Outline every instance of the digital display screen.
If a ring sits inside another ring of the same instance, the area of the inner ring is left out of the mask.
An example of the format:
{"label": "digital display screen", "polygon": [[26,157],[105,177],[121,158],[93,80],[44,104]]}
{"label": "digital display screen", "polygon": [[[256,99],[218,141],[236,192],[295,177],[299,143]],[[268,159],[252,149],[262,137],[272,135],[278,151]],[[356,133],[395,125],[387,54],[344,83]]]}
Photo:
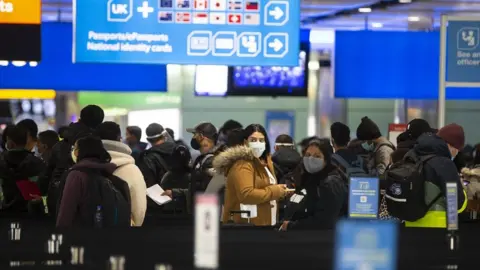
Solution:
{"label": "digital display screen", "polygon": [[301,44],[301,48],[298,59],[298,65],[294,67],[276,66],[272,67],[262,66],[234,66],[229,69],[229,88],[227,92],[227,96],[307,96],[309,51],[309,44]]}
{"label": "digital display screen", "polygon": [[0,0],[0,35],[1,39],[0,46],[0,61],[41,61],[41,0],[35,0],[27,1],[23,0]]}
{"label": "digital display screen", "polygon": [[304,87],[305,81],[306,55],[306,51],[301,51],[299,55],[299,63],[297,67],[266,67],[256,66],[234,67],[234,83],[235,87],[259,87],[280,88],[284,87],[295,88],[300,88]]}

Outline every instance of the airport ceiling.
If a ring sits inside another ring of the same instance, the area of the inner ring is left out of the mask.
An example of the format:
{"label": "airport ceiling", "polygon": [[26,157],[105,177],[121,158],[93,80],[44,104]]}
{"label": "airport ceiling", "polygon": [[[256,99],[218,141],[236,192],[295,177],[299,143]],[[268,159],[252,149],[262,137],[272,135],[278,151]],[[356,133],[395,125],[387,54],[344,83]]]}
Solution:
{"label": "airport ceiling", "polygon": [[[302,23],[304,27],[319,28],[348,29],[357,29],[374,28],[380,30],[390,30],[395,29],[399,30],[414,29],[431,29],[432,25],[438,27],[441,14],[450,14],[470,16],[480,16],[480,0],[385,0],[381,1],[355,0],[301,0]],[[71,21],[72,17],[72,0],[43,0],[43,17],[44,21]],[[359,12],[360,7],[372,7],[371,12]],[[399,2],[410,2],[412,3],[401,3]]]}

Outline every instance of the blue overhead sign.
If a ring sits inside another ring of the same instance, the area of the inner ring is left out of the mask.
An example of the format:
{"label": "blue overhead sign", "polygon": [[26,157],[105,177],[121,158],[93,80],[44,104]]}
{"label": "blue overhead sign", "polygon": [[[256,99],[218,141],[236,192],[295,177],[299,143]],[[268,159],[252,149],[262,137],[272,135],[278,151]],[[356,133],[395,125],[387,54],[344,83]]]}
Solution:
{"label": "blue overhead sign", "polygon": [[127,63],[170,64],[188,64],[244,66],[258,65],[267,66],[297,66],[300,43],[300,1],[279,0],[119,0],[74,0],[74,28],[75,32],[73,58],[75,62]]}
{"label": "blue overhead sign", "polygon": [[446,81],[456,83],[480,83],[480,21],[458,20],[449,20],[447,28],[447,73]]}

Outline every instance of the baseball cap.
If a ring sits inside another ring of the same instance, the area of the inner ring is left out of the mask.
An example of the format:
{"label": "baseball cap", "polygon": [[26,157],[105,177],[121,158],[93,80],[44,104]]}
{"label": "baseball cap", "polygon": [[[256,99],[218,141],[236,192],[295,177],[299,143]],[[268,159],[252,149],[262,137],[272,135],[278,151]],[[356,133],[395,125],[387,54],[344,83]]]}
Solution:
{"label": "baseball cap", "polygon": [[417,139],[424,133],[433,133],[432,129],[427,121],[423,119],[417,118],[418,119],[414,119],[408,123],[407,132],[412,139]]}
{"label": "baseball cap", "polygon": [[217,130],[215,126],[212,123],[206,122],[205,123],[201,123],[196,126],[193,128],[187,128],[186,131],[193,134],[198,133],[202,134],[203,136],[213,140],[216,140],[217,136]]}
{"label": "baseball cap", "polygon": [[147,140],[148,139],[153,139],[158,138],[164,135],[165,131],[165,130],[162,125],[161,125],[157,123],[151,123],[146,129]]}

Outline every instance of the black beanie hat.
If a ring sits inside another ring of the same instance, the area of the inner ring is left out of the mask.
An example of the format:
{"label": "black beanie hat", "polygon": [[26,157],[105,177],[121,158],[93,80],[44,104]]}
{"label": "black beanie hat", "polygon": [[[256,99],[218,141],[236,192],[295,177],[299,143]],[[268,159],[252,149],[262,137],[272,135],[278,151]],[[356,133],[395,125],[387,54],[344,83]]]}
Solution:
{"label": "black beanie hat", "polygon": [[82,109],[80,115],[80,119],[79,121],[83,123],[90,128],[95,129],[103,122],[104,118],[104,113],[103,109],[96,105],[88,105]]}
{"label": "black beanie hat", "polygon": [[357,129],[357,139],[364,141],[367,141],[377,139],[382,136],[378,126],[370,119],[367,117],[363,117],[360,124]]}
{"label": "black beanie hat", "polygon": [[409,122],[408,126],[407,131],[412,140],[417,140],[422,134],[427,133],[432,133],[432,129],[429,124],[426,120],[417,118]]}

